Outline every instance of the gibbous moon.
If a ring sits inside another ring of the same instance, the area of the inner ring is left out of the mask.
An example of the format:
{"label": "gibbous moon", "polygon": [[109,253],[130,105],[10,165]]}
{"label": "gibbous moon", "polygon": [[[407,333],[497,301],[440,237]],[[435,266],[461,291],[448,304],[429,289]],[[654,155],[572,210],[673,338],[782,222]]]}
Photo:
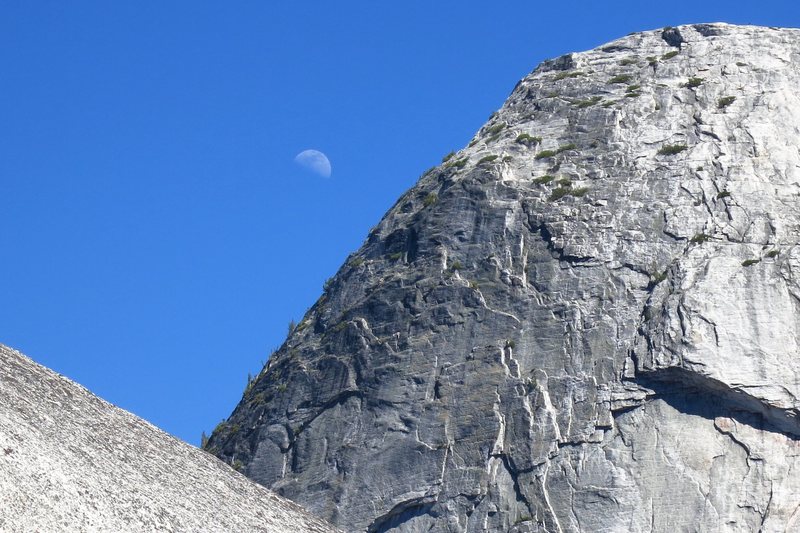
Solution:
{"label": "gibbous moon", "polygon": [[319,151],[310,149],[300,152],[294,159],[297,164],[318,175],[325,178],[329,178],[331,174],[331,165],[329,160],[325,154]]}

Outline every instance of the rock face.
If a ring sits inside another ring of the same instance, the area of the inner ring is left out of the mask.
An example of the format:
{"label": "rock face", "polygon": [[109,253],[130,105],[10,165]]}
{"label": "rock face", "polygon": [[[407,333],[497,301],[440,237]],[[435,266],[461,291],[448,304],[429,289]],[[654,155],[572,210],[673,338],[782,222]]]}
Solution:
{"label": "rock face", "polygon": [[518,84],[504,105],[477,134],[471,144],[428,172],[400,199],[326,287],[325,292],[252,385],[228,421],[213,435],[208,448],[226,461],[242,461],[246,475],[350,531],[513,531],[546,532],[800,531],[800,247],[800,30],[704,24],[634,34],[593,50],[546,61]]}
{"label": "rock face", "polygon": [[210,455],[170,436],[144,421],[99,399],[84,388],[35,363],[20,353],[0,345],[0,531],[5,533],[22,532],[245,532],[294,533],[299,531],[334,533],[335,529],[286,500],[248,480]]}

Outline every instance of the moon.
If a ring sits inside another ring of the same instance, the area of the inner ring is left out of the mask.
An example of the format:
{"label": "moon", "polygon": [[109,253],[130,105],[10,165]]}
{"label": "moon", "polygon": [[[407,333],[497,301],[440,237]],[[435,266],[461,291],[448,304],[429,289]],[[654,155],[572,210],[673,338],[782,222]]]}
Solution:
{"label": "moon", "polygon": [[317,150],[310,149],[300,152],[293,160],[300,166],[324,178],[329,178],[331,174],[331,163],[325,154]]}

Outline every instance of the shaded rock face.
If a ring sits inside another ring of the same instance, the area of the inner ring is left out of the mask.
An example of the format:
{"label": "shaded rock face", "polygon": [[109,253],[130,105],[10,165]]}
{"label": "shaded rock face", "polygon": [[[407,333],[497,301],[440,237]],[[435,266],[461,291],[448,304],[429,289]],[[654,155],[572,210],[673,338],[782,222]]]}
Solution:
{"label": "shaded rock face", "polygon": [[293,533],[300,532],[335,533],[336,529],[268,490],[250,481],[210,455],[168,435],[146,422],[101,400],[82,387],[35,363],[20,353],[0,345],[0,531],[5,533],[24,532],[245,532]]}
{"label": "shaded rock face", "polygon": [[350,531],[520,531],[539,532],[800,531],[800,423],[797,418],[800,401],[800,248],[800,30],[706,24],[634,34],[597,49],[546,62],[519,83],[507,101],[465,148],[426,174],[400,199],[326,287],[325,292],[252,385],[228,421],[211,438],[209,449],[227,461],[242,461],[247,475]]}

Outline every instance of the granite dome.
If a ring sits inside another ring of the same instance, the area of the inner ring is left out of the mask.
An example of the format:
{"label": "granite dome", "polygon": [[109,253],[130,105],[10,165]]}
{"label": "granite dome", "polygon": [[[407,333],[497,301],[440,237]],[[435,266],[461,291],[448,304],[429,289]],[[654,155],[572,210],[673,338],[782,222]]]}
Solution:
{"label": "granite dome", "polygon": [[369,234],[246,393],[228,421],[213,434],[207,448],[227,462],[241,461],[244,474],[350,531],[516,531],[543,532],[792,531],[800,529],[798,500],[800,377],[800,248],[800,30],[700,23],[633,34],[590,51],[548,60],[518,83],[506,102],[466,147],[421,177]]}

